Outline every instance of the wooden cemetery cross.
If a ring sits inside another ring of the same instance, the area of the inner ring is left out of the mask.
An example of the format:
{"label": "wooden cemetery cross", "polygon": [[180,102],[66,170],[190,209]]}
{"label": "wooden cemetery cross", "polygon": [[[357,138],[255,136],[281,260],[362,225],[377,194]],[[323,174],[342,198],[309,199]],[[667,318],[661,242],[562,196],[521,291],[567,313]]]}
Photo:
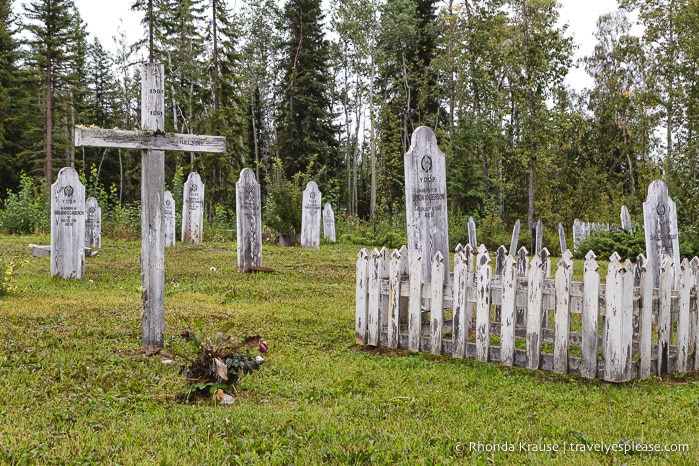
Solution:
{"label": "wooden cemetery cross", "polygon": [[141,251],[143,316],[142,323],[142,346],[147,354],[154,354],[164,347],[164,165],[164,150],[192,152],[221,153],[225,152],[225,137],[168,133],[164,133],[164,68],[162,64],[149,63],[144,65],[142,71],[141,104],[141,131],[112,130],[82,127],[75,127],[75,147],[84,146],[110,148],[142,149],[141,207],[142,211],[142,247]]}

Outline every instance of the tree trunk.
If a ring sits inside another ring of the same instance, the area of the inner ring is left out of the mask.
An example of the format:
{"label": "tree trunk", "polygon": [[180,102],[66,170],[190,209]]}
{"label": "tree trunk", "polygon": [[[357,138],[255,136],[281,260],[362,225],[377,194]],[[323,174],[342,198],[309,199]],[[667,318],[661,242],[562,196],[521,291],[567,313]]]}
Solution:
{"label": "tree trunk", "polygon": [[213,74],[213,95],[214,113],[217,114],[219,109],[219,74],[218,51],[217,22],[217,0],[212,0],[212,25],[213,47],[213,67],[214,65]]}
{"label": "tree trunk", "polygon": [[53,126],[52,103],[52,81],[51,77],[52,71],[52,59],[50,55],[47,58],[47,64],[45,80],[45,155],[46,159],[45,168],[45,176],[47,188],[50,195],[50,191],[52,182],[52,152],[53,148],[52,131]]}

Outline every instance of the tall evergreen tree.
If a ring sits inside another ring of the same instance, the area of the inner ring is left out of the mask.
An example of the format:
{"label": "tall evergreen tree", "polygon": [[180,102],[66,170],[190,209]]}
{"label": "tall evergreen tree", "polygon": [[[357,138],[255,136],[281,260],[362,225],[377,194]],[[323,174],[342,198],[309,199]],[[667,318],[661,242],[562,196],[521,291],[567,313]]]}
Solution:
{"label": "tall evergreen tree", "polygon": [[381,10],[381,31],[378,38],[378,47],[380,51],[378,90],[382,103],[379,120],[380,143],[379,184],[383,196],[382,203],[390,205],[403,198],[403,154],[408,150],[412,132],[418,125],[426,125],[436,129],[442,124],[444,115],[441,110],[436,77],[432,65],[436,52],[435,0],[388,0]]}
{"label": "tall evergreen tree", "polygon": [[243,11],[243,27],[245,39],[241,59],[245,77],[243,84],[248,105],[248,133],[250,158],[254,161],[257,179],[264,185],[264,180],[260,178],[261,169],[271,170],[270,162],[275,150],[274,142],[277,132],[277,118],[278,104],[281,100],[281,80],[284,72],[278,65],[281,61],[282,53],[281,48],[282,40],[279,28],[282,11],[275,0],[248,0]]}
{"label": "tall evergreen tree", "polygon": [[253,166],[254,162],[247,158],[246,138],[241,136],[246,133],[247,104],[244,97],[241,67],[241,58],[238,52],[241,32],[239,26],[234,20],[224,1],[220,0],[212,0],[209,34],[205,42],[212,44],[208,79],[211,84],[207,102],[206,115],[208,122],[203,129],[209,134],[225,136],[227,140],[227,149],[225,154],[214,154],[201,156],[199,161],[204,170],[207,187],[206,192],[211,204],[226,206],[231,213],[235,207],[235,184],[238,180],[238,174],[244,166]]}
{"label": "tall evergreen tree", "polygon": [[10,2],[1,2],[0,7],[0,170],[3,174],[0,184],[0,198],[4,197],[8,188],[16,186],[19,182],[15,154],[17,150],[16,141],[12,140],[16,137],[12,127],[14,118],[12,101],[13,97],[12,88],[16,89],[18,82],[18,62],[19,56],[18,45],[13,36],[13,30],[14,20],[10,6]]}
{"label": "tall evergreen tree", "polygon": [[33,0],[25,6],[25,29],[29,33],[28,44],[30,48],[32,60],[41,71],[43,76],[44,114],[44,135],[45,175],[48,190],[53,180],[54,136],[54,119],[56,88],[61,89],[69,77],[69,71],[71,55],[71,48],[76,42],[75,20],[77,13],[72,0]]}
{"label": "tall evergreen tree", "polygon": [[556,0],[513,0],[513,34],[508,67],[509,71],[507,78],[510,84],[511,123],[509,128],[512,153],[519,166],[511,166],[513,172],[524,171],[528,180],[526,192],[528,225],[532,227],[535,220],[535,192],[537,168],[542,164],[548,163],[555,149],[550,146],[550,111],[547,102],[553,95],[555,88],[561,85],[571,63],[572,49],[572,40],[564,35],[565,30],[557,27],[559,5]]}
{"label": "tall evergreen tree", "polygon": [[328,181],[328,173],[337,176],[341,173],[333,123],[332,104],[330,93],[333,77],[329,69],[329,45],[325,38],[322,27],[323,17],[319,0],[289,0],[285,7],[282,22],[282,29],[286,34],[286,41],[283,46],[284,54],[281,65],[285,74],[283,80],[283,98],[279,111],[277,145],[287,176],[292,176],[299,172],[304,172],[314,158],[319,167],[326,167],[326,175],[319,181],[322,183]]}

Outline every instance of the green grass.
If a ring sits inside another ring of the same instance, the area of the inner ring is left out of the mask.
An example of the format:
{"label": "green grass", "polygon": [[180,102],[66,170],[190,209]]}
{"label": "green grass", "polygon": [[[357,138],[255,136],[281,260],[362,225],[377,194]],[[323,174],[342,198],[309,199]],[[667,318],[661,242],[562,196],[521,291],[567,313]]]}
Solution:
{"label": "green grass", "polygon": [[[106,241],[98,256],[86,259],[86,276],[81,282],[49,278],[49,259],[29,259],[28,243],[48,244],[48,237],[0,237],[0,260],[27,260],[13,281],[19,290],[0,299],[0,464],[442,464],[694,464],[699,456],[699,379],[693,374],[617,385],[466,360],[355,346],[354,341],[354,270],[358,246],[323,244],[321,251],[264,246],[263,265],[275,269],[273,274],[238,274],[235,243],[218,242],[196,247],[177,246],[166,251],[166,351],[149,358],[141,352],[140,242]],[[175,357],[175,364],[162,363],[182,346],[180,331],[193,327],[197,320],[213,330],[232,320],[236,337],[261,334],[272,347],[261,370],[242,380],[233,407],[219,406],[207,399],[188,405],[178,398],[188,386],[178,373],[185,360]],[[615,444],[627,439],[653,444],[688,444],[687,453],[553,452],[519,451],[520,443],[562,448],[564,443]],[[516,451],[472,451],[468,443],[512,445]]]}

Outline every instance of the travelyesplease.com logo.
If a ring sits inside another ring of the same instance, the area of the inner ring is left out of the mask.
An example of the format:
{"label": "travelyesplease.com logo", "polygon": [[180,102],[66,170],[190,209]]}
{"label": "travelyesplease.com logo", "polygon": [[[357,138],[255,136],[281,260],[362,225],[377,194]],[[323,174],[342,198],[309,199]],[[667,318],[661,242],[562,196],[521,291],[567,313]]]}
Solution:
{"label": "travelyesplease.com logo", "polygon": [[594,443],[556,442],[546,443],[512,442],[505,441],[492,443],[472,442],[460,442],[454,445],[454,452],[460,454],[480,452],[490,453],[497,452],[520,452],[524,453],[541,452],[565,452],[598,453],[608,454],[613,453],[631,454],[636,453],[657,453],[680,452],[689,452],[689,444],[668,444],[646,443],[631,441],[624,441],[616,443]]}

